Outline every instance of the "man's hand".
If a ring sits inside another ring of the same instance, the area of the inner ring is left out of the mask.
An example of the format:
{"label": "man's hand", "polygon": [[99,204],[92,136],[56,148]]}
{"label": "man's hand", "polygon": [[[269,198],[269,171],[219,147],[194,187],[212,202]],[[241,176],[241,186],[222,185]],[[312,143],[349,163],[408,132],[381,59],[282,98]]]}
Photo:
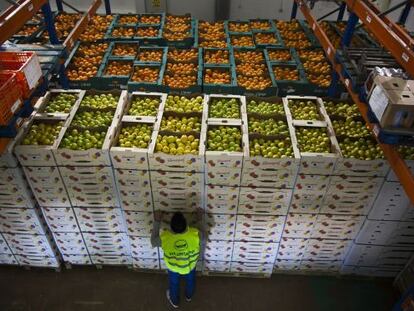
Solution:
{"label": "man's hand", "polygon": [[204,214],[204,210],[201,208],[197,208],[196,213],[196,218],[199,222],[200,221],[203,219]]}
{"label": "man's hand", "polygon": [[154,211],[154,217],[155,221],[159,221],[158,222],[162,221],[163,215],[162,211],[161,210],[158,210]]}

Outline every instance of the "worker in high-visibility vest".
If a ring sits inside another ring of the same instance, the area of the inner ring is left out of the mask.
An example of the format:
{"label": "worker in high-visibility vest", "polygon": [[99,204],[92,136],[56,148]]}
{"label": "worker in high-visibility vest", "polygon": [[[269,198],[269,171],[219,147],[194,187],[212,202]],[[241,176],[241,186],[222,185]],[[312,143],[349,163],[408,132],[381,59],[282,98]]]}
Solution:
{"label": "worker in high-visibility vest", "polygon": [[203,233],[202,224],[203,209],[197,211],[198,228],[194,228],[187,225],[186,219],[182,213],[178,212],[174,213],[170,222],[170,230],[164,230],[159,235],[160,226],[163,216],[162,211],[155,211],[154,216],[154,224],[151,239],[151,243],[153,247],[161,247],[164,254],[164,261],[168,269],[169,285],[167,292],[167,298],[169,302],[174,308],[178,308],[179,303],[180,283],[181,277],[185,278],[186,282],[185,295],[186,300],[190,302],[193,296],[195,288],[196,265],[200,254]]}

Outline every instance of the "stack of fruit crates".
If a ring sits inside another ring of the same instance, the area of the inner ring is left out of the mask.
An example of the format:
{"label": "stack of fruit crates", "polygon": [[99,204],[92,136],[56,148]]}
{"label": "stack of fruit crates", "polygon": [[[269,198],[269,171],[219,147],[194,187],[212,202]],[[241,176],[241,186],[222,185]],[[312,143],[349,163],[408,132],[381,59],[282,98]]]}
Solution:
{"label": "stack of fruit crates", "polygon": [[322,102],[319,98],[310,97],[289,96],[283,99],[288,118],[294,129],[293,137],[301,157],[298,175],[294,187],[290,208],[279,249],[278,259],[275,266],[276,271],[281,269],[307,271],[326,271],[337,272],[346,253],[349,242],[342,242],[346,238],[351,239],[357,233],[361,220],[328,214],[322,210],[324,200],[335,164],[340,154],[339,147],[333,132],[331,124]]}
{"label": "stack of fruit crates", "polygon": [[[236,219],[240,190],[243,159],[248,150],[246,107],[245,98],[241,96],[221,95],[210,95],[206,97],[205,110],[207,121],[207,130],[205,160],[206,221],[207,237],[205,255],[205,271],[226,272],[233,271],[233,253],[234,241],[236,233]],[[237,269],[237,263],[234,262],[234,269]]]}
{"label": "stack of fruit crates", "polygon": [[[297,173],[299,162],[299,155],[292,134],[293,129],[288,122],[282,99],[277,97],[262,98],[258,97],[247,97],[247,108],[249,143],[249,150],[243,161],[240,194],[236,226],[235,249],[238,248],[237,252],[239,260],[245,259],[251,267],[256,266],[257,272],[268,274],[272,272],[285,222],[292,194],[292,190]],[[234,252],[233,259],[237,258]]]}
{"label": "stack of fruit crates", "polygon": [[[32,143],[38,144],[42,141],[51,144],[65,122],[65,117],[48,117],[40,119],[34,119],[33,115],[25,122],[19,133],[9,145],[7,150],[2,154],[0,165],[2,171],[0,185],[2,196],[0,204],[0,229],[11,251],[7,257],[3,255],[3,259],[9,258],[11,260],[14,254],[14,259],[8,263],[18,264],[28,266],[50,267],[59,268],[59,261],[56,247],[51,241],[51,237],[41,210],[36,203],[33,193],[37,193],[32,186],[33,194],[28,184],[29,178],[25,177],[22,167],[18,163],[18,159],[21,164],[46,161],[42,157],[48,152],[42,152],[41,145],[28,149],[29,153],[22,157],[18,151]],[[17,158],[12,155],[13,148]],[[28,138],[22,139],[28,133]]]}
{"label": "stack of fruit crates", "polygon": [[153,217],[154,205],[151,185],[149,160],[148,155],[153,153],[165,103],[166,95],[159,93],[148,93],[134,92],[128,96],[124,113],[110,149],[110,153],[121,207],[124,214],[126,225],[126,230],[129,239],[133,266],[139,269],[159,269],[159,251],[151,247],[150,238],[154,221]]}
{"label": "stack of fruit crates", "polygon": [[[200,94],[193,94],[185,96],[168,95],[166,99],[158,130],[155,134],[156,140],[155,149],[148,154],[153,201],[155,210],[160,210],[166,213],[161,229],[169,229],[169,220],[173,213],[178,211],[184,213],[190,226],[194,226],[196,221],[195,214],[198,208],[204,208],[204,155],[206,128],[204,97]],[[160,265],[162,269],[166,268],[164,263],[162,250],[160,248]],[[203,264],[200,260],[199,265]]]}
{"label": "stack of fruit crates", "polygon": [[91,90],[86,92],[69,125],[61,135],[61,143],[55,151],[56,161],[78,222],[80,231],[84,239],[92,264],[98,265],[107,264],[130,264],[129,242],[126,233],[124,221],[118,198],[109,152],[110,145],[114,138],[123,111],[125,107],[127,95],[126,91],[99,92]]}

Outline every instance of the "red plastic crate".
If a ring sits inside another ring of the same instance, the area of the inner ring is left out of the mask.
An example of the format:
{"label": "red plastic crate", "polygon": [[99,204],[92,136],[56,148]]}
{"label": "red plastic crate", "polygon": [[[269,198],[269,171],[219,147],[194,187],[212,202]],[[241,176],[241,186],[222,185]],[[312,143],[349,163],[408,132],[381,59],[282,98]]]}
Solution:
{"label": "red plastic crate", "polygon": [[16,111],[22,106],[23,102],[21,98],[22,96],[22,92],[17,82],[16,74],[10,73],[6,73],[0,72],[0,126],[4,126],[8,124],[11,119]]}
{"label": "red plastic crate", "polygon": [[31,92],[36,86],[39,80],[42,76],[42,73],[39,60],[34,52],[0,52],[0,70],[4,72],[15,73],[18,84],[22,90],[23,96],[24,98],[28,98]]}

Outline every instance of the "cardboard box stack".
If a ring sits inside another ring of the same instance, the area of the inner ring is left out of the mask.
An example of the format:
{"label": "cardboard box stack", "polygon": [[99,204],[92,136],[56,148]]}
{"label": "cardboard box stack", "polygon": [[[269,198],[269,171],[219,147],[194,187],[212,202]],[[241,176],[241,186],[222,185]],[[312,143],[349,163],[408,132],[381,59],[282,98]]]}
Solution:
{"label": "cardboard box stack", "polygon": [[[414,252],[414,241],[413,236],[414,216],[413,207],[402,186],[399,182],[393,170],[390,170],[387,175],[383,184],[382,184],[377,197],[353,245],[351,250],[346,259],[342,269],[342,273],[359,274],[373,276],[388,276],[395,277],[403,268]],[[406,158],[407,165],[412,169],[414,167],[412,159],[414,148],[410,147],[400,147],[401,154]]]}
{"label": "cardboard box stack", "polygon": [[159,93],[146,93],[134,92],[128,96],[126,108],[122,117],[121,124],[116,134],[115,139],[110,151],[119,199],[123,212],[126,224],[126,232],[129,239],[133,267],[141,269],[159,269],[159,253],[157,248],[152,248],[150,240],[153,224],[153,215],[154,207],[150,176],[149,155],[154,152],[157,135],[161,121],[163,108],[165,104],[166,95]]}
{"label": "cardboard box stack", "polygon": [[285,107],[294,129],[294,138],[301,157],[298,175],[294,185],[292,200],[279,249],[278,256],[275,266],[275,271],[283,270],[318,271],[338,272],[344,257],[349,247],[350,240],[354,238],[361,224],[361,219],[351,213],[340,214],[328,209],[327,205],[331,196],[335,194],[335,189],[331,193],[330,185],[334,168],[340,153],[338,144],[331,123],[324,106],[320,98],[310,97],[287,96],[284,100]]}
{"label": "cardboard box stack", "polygon": [[[5,151],[0,157],[0,191],[1,195],[0,204],[0,262],[3,264],[9,264],[26,266],[47,267],[59,268],[60,264],[56,247],[53,242],[47,229],[47,226],[25,177],[22,169],[12,151],[19,139],[16,139],[10,143]],[[23,124],[23,131],[25,131],[30,124]]]}
{"label": "cardboard box stack", "polygon": [[[148,154],[154,210],[160,210],[170,215],[163,222],[164,229],[169,223],[168,221],[173,212],[180,211],[186,215],[190,225],[197,221],[193,218],[198,208],[204,209],[204,156],[205,128],[204,103],[205,99],[203,95],[194,93],[189,95],[169,95],[164,98],[162,109],[155,134],[155,146]],[[161,268],[165,269],[162,250],[160,250],[160,260]]]}

